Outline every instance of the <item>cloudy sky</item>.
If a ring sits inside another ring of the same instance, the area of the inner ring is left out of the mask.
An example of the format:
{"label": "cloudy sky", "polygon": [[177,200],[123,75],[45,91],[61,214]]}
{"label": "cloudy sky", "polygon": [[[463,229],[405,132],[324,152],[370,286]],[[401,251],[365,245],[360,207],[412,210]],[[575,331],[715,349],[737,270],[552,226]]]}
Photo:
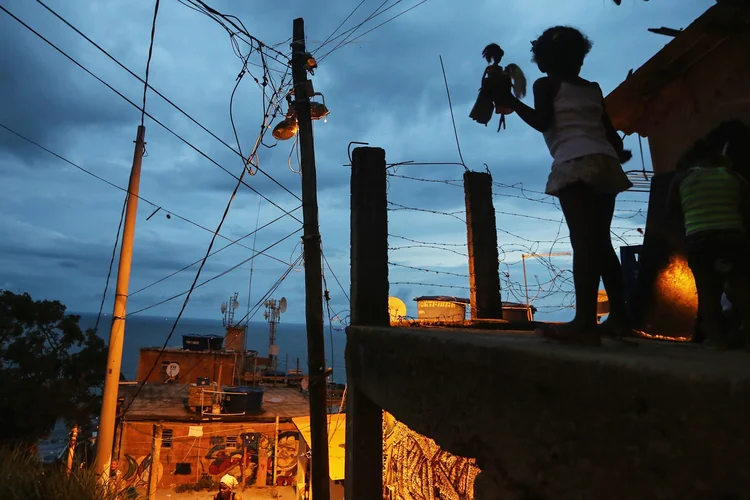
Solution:
{"label": "cloudy sky", "polygon": [[[521,253],[565,252],[571,250],[561,212],[553,200],[542,193],[551,161],[541,136],[512,115],[505,130],[496,134],[496,120],[486,128],[468,119],[484,66],[480,50],[491,41],[503,45],[506,62],[519,63],[531,82],[541,75],[530,61],[529,41],[551,25],[568,24],[580,28],[595,41],[582,76],[599,81],[606,94],[670,40],[646,31],[650,27],[683,28],[715,2],[711,0],[625,0],[619,8],[609,0],[519,0],[466,2],[466,8],[451,0],[429,0],[382,26],[367,31],[418,4],[420,0],[365,0],[327,44],[318,48],[357,5],[358,0],[303,2],[212,0],[208,3],[223,13],[236,15],[254,36],[286,54],[294,17],[305,17],[308,43],[321,64],[312,80],[331,111],[328,122],[314,122],[321,226],[333,310],[345,317],[349,304],[332,273],[349,293],[349,174],[346,145],[354,140],[385,148],[388,162],[459,162],[439,58],[444,60],[464,162],[474,171],[489,167],[494,179],[504,301],[524,301]],[[97,311],[102,295],[125,193],[7,131],[5,126],[117,186],[127,187],[139,111],[6,14],[0,11],[0,171],[0,288],[63,301],[72,311]],[[128,312],[134,313],[188,290],[197,270],[195,265],[140,291],[203,257],[244,164],[238,155],[149,90],[146,111],[214,161],[210,160],[146,117],[147,152],[143,167],[137,221]],[[225,273],[194,291],[184,316],[219,319],[219,304],[237,290],[244,315],[251,267],[252,250],[274,246],[254,261],[251,302],[257,301],[285,272],[300,253],[300,223],[283,213],[299,207],[300,179],[293,141],[276,142],[268,133],[258,152],[261,172],[244,180],[271,202],[241,186],[213,250],[283,216],[257,233],[209,258],[198,283]],[[463,196],[460,165],[413,165],[391,170],[389,229],[391,294],[402,298],[415,316],[414,296],[441,294],[468,296]],[[229,99],[242,66],[226,31],[213,20],[175,0],[161,0],[149,83],[235,150]],[[45,0],[46,4],[139,75],[145,72],[154,1]],[[141,104],[143,85],[33,0],[6,0],[1,5],[131,100]],[[570,256],[528,262],[529,288],[543,319],[564,319],[571,315]],[[254,52],[234,98],[232,111],[242,151],[251,151],[263,119],[263,94],[253,78],[262,81],[261,56]],[[613,239],[616,245],[640,243],[646,208],[644,193],[625,193],[618,204]],[[304,322],[304,272],[294,266],[273,296],[286,296],[291,304],[285,321]],[[178,314],[184,295],[140,313],[168,317]],[[266,57],[274,87],[280,83],[285,66]],[[642,169],[637,137],[625,139],[635,155],[628,169]],[[647,144],[643,141],[645,168],[650,168]],[[348,31],[380,11],[355,31]],[[241,55],[249,48],[240,41]],[[114,270],[109,297],[114,293]]]}

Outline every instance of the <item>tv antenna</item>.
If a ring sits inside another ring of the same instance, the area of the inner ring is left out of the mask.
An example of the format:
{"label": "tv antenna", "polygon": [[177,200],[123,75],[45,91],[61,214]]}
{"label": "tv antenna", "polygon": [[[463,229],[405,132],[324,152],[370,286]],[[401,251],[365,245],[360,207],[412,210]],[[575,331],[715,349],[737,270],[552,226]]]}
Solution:
{"label": "tv antenna", "polygon": [[276,324],[280,321],[280,317],[287,309],[287,299],[284,297],[278,302],[274,299],[270,299],[265,302],[264,305],[266,309],[264,315],[264,317],[269,324],[269,352],[268,356],[269,360],[269,364],[273,367],[274,371],[277,371],[278,359],[278,347],[275,342],[276,328]]}
{"label": "tv antenna", "polygon": [[230,298],[227,302],[222,303],[220,308],[223,315],[223,327],[230,327],[234,326],[234,319],[235,311],[239,306],[238,298],[238,294],[236,291]]}

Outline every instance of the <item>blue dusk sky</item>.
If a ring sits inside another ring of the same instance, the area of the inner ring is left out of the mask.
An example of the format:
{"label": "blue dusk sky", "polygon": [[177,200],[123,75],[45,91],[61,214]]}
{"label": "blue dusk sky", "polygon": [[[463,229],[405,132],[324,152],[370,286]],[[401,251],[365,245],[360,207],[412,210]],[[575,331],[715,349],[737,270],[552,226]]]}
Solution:
{"label": "blue dusk sky", "polygon": [[[335,278],[349,291],[349,175],[347,145],[356,140],[386,149],[387,162],[460,162],[439,57],[444,61],[464,163],[472,170],[490,169],[493,174],[504,301],[524,301],[521,253],[570,252],[566,228],[555,200],[542,194],[552,160],[540,135],[514,116],[507,117],[507,129],[497,133],[497,118],[486,128],[468,118],[485,64],[480,53],[488,42],[498,42],[506,51],[503,63],[519,63],[531,83],[541,75],[530,59],[530,42],[549,26],[564,24],[578,27],[595,42],[581,76],[599,82],[606,94],[671,40],[646,30],[659,27],[684,28],[713,4],[715,0],[624,0],[619,8],[610,0],[523,0],[458,2],[449,0],[273,1],[209,0],[214,9],[237,17],[254,37],[288,54],[293,18],[305,18],[308,46],[320,63],[312,79],[331,112],[327,121],[314,122],[321,228],[332,310],[345,319],[350,305]],[[6,126],[116,186],[127,187],[140,111],[0,10],[0,235],[0,289],[31,293],[34,298],[58,299],[75,311],[98,311],[125,193],[7,131]],[[182,0],[161,0],[149,78],[152,86],[227,144],[218,141],[151,90],[146,111],[214,161],[207,158],[147,117],[145,149],[138,211],[128,309],[132,314],[188,290],[198,265],[163,279],[203,257],[243,167],[230,118],[230,97],[250,46],[239,40],[236,47],[223,27]],[[409,315],[416,315],[414,296],[444,294],[469,297],[461,165],[414,165],[391,169],[389,228],[391,294],[406,301]],[[281,278],[300,254],[300,223],[287,215],[244,240],[209,258],[198,283],[217,277],[194,291],[184,316],[220,319],[220,303],[238,291],[242,314],[246,313],[251,265],[252,248],[263,249],[281,241],[254,260],[250,302],[256,302]],[[298,207],[301,188],[294,140],[277,142],[268,131],[257,153],[261,172],[244,180],[268,200],[241,186],[213,248],[218,249]],[[46,4],[141,77],[145,73],[154,1],[45,0]],[[34,0],[5,0],[5,8],[139,106],[144,86]],[[529,289],[541,319],[563,320],[573,315],[569,255],[528,262]],[[263,121],[263,57],[254,50],[232,101],[232,114],[242,152],[251,151]],[[625,193],[618,201],[613,240],[617,246],[640,243],[647,205],[645,193]],[[286,296],[290,305],[284,321],[304,322],[304,271],[295,265],[272,296]],[[643,165],[637,136],[625,139],[635,155],[627,169],[651,169],[647,140],[643,140]],[[280,84],[286,67],[268,50],[268,97]],[[174,318],[185,299],[181,296],[140,313]],[[104,310],[111,314],[116,268]]]}

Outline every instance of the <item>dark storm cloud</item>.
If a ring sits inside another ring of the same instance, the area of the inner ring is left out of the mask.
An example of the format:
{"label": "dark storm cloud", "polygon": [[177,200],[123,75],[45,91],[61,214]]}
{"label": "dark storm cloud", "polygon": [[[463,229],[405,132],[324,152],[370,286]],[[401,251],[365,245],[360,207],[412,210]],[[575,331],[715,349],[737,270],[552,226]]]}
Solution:
{"label": "dark storm cloud", "polygon": [[[670,13],[666,4],[642,3],[619,9],[581,0],[551,8],[547,2],[477,2],[472,9],[459,9],[451,2],[429,0],[426,4],[324,57],[337,41],[315,53],[322,62],[313,79],[331,111],[328,122],[314,122],[321,230],[325,255],[347,293],[349,289],[349,174],[347,144],[361,140],[386,149],[387,161],[459,161],[438,55],[443,55],[463,156],[470,169],[483,170],[486,162],[496,182],[543,191],[550,160],[542,138],[511,115],[507,130],[496,133],[496,120],[487,129],[468,119],[483,68],[481,48],[494,40],[506,49],[505,61],[521,64],[531,82],[539,74],[529,61],[529,41],[552,23],[576,24],[594,39],[595,47],[585,66],[585,76],[599,80],[606,91],[616,86],[630,67],[638,67],[665,42],[645,32],[646,26],[684,26],[713,2],[693,0],[679,13]],[[5,264],[0,267],[0,287],[61,299],[72,309],[90,311],[98,308],[124,195],[0,129],[0,215],[1,230],[9,236],[0,245]],[[122,187],[127,185],[139,112],[9,18],[0,13],[0,96],[0,121]],[[155,206],[139,203],[131,285],[131,293],[203,257],[237,180],[147,117],[147,155],[143,162],[140,194],[163,209],[147,221]],[[160,91],[233,148],[237,147],[229,117],[229,99],[241,66],[222,27],[176,2],[161,2],[149,81]],[[49,0],[49,4],[141,76],[145,67],[153,3],[121,0],[87,3]],[[305,17],[309,46],[313,51],[355,6],[342,0],[309,4],[215,1],[213,7],[241,18],[254,35],[272,45],[288,40],[294,17]],[[34,2],[12,0],[3,4],[140,105],[142,85]],[[547,251],[556,239],[555,249],[568,247],[565,230],[558,236],[559,223],[498,214],[499,242],[516,283],[521,252]],[[152,92],[148,94],[147,111],[233,174],[242,173],[242,159]],[[422,241],[465,245],[466,227],[452,217],[409,211],[389,212],[389,233]],[[444,212],[463,211],[463,188],[389,176],[389,200],[406,206]],[[186,314],[217,319],[219,305],[235,289],[245,304],[250,268],[249,262],[195,290]],[[236,92],[233,108],[236,128],[244,154],[249,153],[263,118],[261,93],[248,74]],[[388,273],[392,282],[419,282],[427,285],[392,285],[391,290],[414,312],[413,296],[464,292],[459,289],[440,289],[437,284],[466,285],[466,279],[393,267]],[[292,140],[259,149],[260,167],[293,193],[300,194],[299,166]],[[467,260],[459,254],[418,247],[390,252],[392,262],[464,274]],[[220,233],[233,240],[254,230],[258,214],[258,197],[242,186]],[[136,311],[189,289],[196,266],[130,297],[128,310]],[[495,198],[495,210],[555,220],[561,215],[554,206],[524,199],[529,193],[497,185],[497,191],[517,198]],[[286,295],[291,304],[286,321],[304,319],[304,273],[298,268],[291,272],[274,296]],[[253,273],[253,303],[278,280],[287,266],[270,258],[257,257]],[[199,282],[218,275],[248,258],[251,250],[234,245],[209,259]],[[299,200],[261,173],[244,180],[287,211],[299,206]],[[413,166],[392,171],[397,174],[433,180],[461,180],[461,166]],[[300,226],[287,216],[259,233],[256,248],[265,248]],[[268,251],[283,262],[293,260],[301,250],[298,234]],[[348,309],[344,295],[325,265],[332,307],[337,313]],[[176,315],[184,296],[142,314]],[[372,21],[348,40],[411,6],[400,4]],[[259,211],[261,225],[283,213],[264,200]],[[379,5],[365,2],[343,29],[361,21]],[[209,229],[203,230],[165,214],[172,211]],[[617,226],[637,227],[640,219],[616,221]],[[391,247],[409,244],[391,237]],[[217,237],[214,250],[229,243]],[[276,144],[267,132],[265,145]],[[624,210],[644,206],[620,204]],[[241,243],[252,248],[252,236]],[[254,77],[263,73],[251,65]],[[288,42],[277,48],[288,52]]]}

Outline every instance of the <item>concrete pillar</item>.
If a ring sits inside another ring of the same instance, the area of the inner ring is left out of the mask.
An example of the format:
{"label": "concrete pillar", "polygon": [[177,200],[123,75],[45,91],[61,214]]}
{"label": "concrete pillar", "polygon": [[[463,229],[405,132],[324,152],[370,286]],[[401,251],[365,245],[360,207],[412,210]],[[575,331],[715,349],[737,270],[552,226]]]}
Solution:
{"label": "concrete pillar", "polygon": [[[382,148],[360,147],[353,150],[351,184],[351,324],[362,326],[389,326],[388,299],[389,290],[388,275],[388,238],[385,152]],[[355,381],[361,368],[356,361],[359,357],[348,340],[345,354],[348,385],[347,399],[345,495],[346,499],[367,500],[380,500],[382,496],[382,410],[360,391]],[[348,339],[357,334],[347,330]]]}
{"label": "concrete pillar", "polygon": [[471,319],[502,319],[502,306],[500,294],[499,261],[495,212],[492,197],[492,176],[488,173],[466,171],[463,176],[466,208],[467,237],[469,261]]}

